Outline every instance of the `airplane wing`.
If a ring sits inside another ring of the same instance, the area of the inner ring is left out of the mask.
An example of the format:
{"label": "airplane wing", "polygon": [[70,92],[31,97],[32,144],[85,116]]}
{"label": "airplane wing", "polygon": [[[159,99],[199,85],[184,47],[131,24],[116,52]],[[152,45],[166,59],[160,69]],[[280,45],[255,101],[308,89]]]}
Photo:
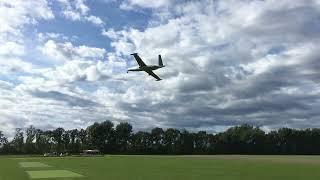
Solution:
{"label": "airplane wing", "polygon": [[163,79],[159,78],[155,73],[154,74],[152,70],[147,70],[146,72],[150,75],[157,79],[157,81],[159,81]]}
{"label": "airplane wing", "polygon": [[130,55],[133,55],[137,62],[140,67],[142,66],[146,66],[146,65],[138,55],[137,53],[134,53]]}

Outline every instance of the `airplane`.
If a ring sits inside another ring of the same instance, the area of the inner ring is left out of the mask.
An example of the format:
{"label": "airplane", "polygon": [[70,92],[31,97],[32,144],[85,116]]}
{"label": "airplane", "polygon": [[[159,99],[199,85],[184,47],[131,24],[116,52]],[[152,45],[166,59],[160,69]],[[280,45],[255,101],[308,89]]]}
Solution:
{"label": "airplane", "polygon": [[139,66],[139,68],[135,69],[129,69],[128,68],[127,73],[130,71],[144,71],[148,73],[150,75],[154,77],[158,81],[163,80],[157,76],[153,71],[153,70],[157,70],[157,69],[165,67],[163,64],[162,59],[160,54],[158,57],[159,61],[159,65],[146,65],[138,55],[138,53],[134,53],[129,55],[133,55],[137,62]]}

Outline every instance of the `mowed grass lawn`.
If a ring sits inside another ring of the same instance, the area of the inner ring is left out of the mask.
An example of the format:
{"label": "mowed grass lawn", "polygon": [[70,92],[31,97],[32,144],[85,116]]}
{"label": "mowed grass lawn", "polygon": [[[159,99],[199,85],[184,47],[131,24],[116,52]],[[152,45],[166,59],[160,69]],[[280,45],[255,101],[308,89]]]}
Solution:
{"label": "mowed grass lawn", "polygon": [[[62,157],[64,158],[54,157],[47,158],[39,157],[24,157],[0,156],[0,180],[24,180],[31,179],[27,171],[39,171],[32,174],[44,174],[51,171],[51,176],[56,172],[64,173],[68,172],[75,173],[82,175],[81,177],[65,177],[47,178],[45,179],[66,180],[80,179],[87,180],[320,180],[320,156],[224,156],[119,156],[107,155],[103,157]],[[46,164],[41,167],[22,167],[21,164],[26,165],[26,161],[29,166],[28,162],[37,162],[30,165]]]}

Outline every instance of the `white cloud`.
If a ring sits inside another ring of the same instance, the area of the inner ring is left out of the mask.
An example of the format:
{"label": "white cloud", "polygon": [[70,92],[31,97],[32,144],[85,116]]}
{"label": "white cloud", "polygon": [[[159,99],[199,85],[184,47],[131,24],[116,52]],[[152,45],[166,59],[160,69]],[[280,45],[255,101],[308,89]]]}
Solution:
{"label": "white cloud", "polygon": [[108,37],[112,39],[116,39],[117,38],[119,33],[115,32],[114,29],[108,29],[107,32],[104,28],[101,33],[102,35]]}
{"label": "white cloud", "polygon": [[65,10],[64,12],[63,10],[63,15],[68,19],[72,20],[73,21],[77,21],[81,20],[81,15],[80,13],[69,10]]}
{"label": "white cloud", "polygon": [[[319,26],[315,25],[315,19],[320,16],[318,12],[319,7],[312,1],[312,5],[298,2],[286,1],[277,2],[278,1],[188,1],[154,11],[152,23],[145,30],[131,29],[116,31],[112,29],[102,31],[102,35],[106,36],[113,40],[111,44],[115,51],[117,56],[126,57],[129,52],[138,52],[148,64],[156,64],[157,54],[162,54],[167,67],[155,72],[165,80],[157,84],[148,82],[141,84],[131,77],[132,85],[143,86],[143,88],[130,89],[123,95],[130,103],[119,102],[120,108],[130,112],[131,116],[146,119],[155,116],[160,122],[169,120],[168,125],[180,127],[189,127],[202,126],[206,124],[227,125],[248,122],[266,126],[279,127],[283,124],[275,122],[276,116],[285,116],[288,122],[292,121],[294,127],[294,117],[297,112],[290,109],[304,110],[304,104],[294,97],[294,103],[287,98],[286,91],[281,91],[283,98],[276,102],[269,102],[267,99],[278,93],[280,89],[286,88],[303,90],[307,82],[310,92],[318,92],[315,87],[315,78],[319,74],[305,65],[315,61],[307,61],[308,57],[316,50],[306,50],[319,43]],[[130,8],[134,7],[153,8],[152,3],[145,1],[126,1],[124,5]],[[153,102],[146,108],[150,113],[146,113],[141,106],[147,100]],[[162,108],[167,111],[163,120],[157,110]],[[180,113],[171,111],[170,107],[179,107],[184,115]],[[303,84],[291,82],[290,77],[298,79]],[[145,81],[144,77],[137,73],[135,78]],[[159,100],[169,96],[171,101],[162,102]],[[306,67],[307,69],[294,71],[295,67]],[[274,111],[282,107],[287,113]],[[309,120],[304,123],[311,125],[313,121]],[[239,104],[247,104],[242,109]],[[132,102],[138,108],[131,107]],[[288,103],[293,105],[289,106],[282,105]],[[291,54],[293,50],[299,54]],[[313,118],[320,117],[317,113]],[[304,96],[314,96],[309,93]],[[195,118],[199,122],[192,122]],[[264,114],[258,114],[261,110]],[[152,97],[147,96],[152,93]],[[219,108],[222,104],[226,105]],[[309,74],[305,76],[301,74]]]}
{"label": "white cloud", "polygon": [[[73,84],[80,83],[98,81],[108,78],[107,73],[111,72],[102,60],[105,58],[106,51],[104,49],[85,46],[74,46],[71,42],[57,43],[63,41],[72,41],[73,37],[69,38],[62,34],[56,33],[38,33],[39,43],[44,44],[38,48],[43,52],[42,57],[37,50],[27,46],[30,34],[25,36],[25,27],[28,25],[34,25],[38,23],[42,20],[49,20],[55,18],[48,2],[44,0],[32,0],[26,1],[18,0],[12,1],[0,0],[0,77],[0,113],[1,117],[0,124],[0,129],[12,136],[16,127],[26,127],[32,124],[40,128],[50,128],[59,126],[63,123],[65,119],[77,119],[77,121],[72,121],[69,126],[85,127],[89,122],[83,120],[90,120],[95,121],[102,118],[107,110],[103,108],[94,100],[90,101],[90,95]],[[97,24],[101,23],[98,17],[88,15],[89,8],[83,5],[83,1],[75,1],[75,8],[81,16],[90,17],[89,20]],[[33,65],[34,57],[46,58],[42,61],[48,60],[57,61],[52,63],[54,66],[47,67]],[[75,118],[83,112],[82,118]],[[68,1],[59,1],[64,3],[68,4]],[[55,116],[55,120],[50,119]],[[55,114],[60,111],[59,115]]]}
{"label": "white cloud", "polygon": [[25,51],[24,46],[15,42],[6,42],[0,45],[0,56],[21,56],[25,54]]}
{"label": "white cloud", "polygon": [[[84,128],[93,122],[106,119],[117,120],[125,117],[124,113],[116,109],[114,103],[103,100],[95,92],[90,92],[90,86],[94,86],[108,80],[115,71],[126,66],[117,59],[116,60],[113,54],[108,54],[107,58],[111,60],[101,61],[103,60],[93,61],[71,60],[65,62],[61,65],[55,67],[43,69],[37,75],[25,75],[19,76],[19,84],[14,84],[4,81],[0,81],[0,111],[1,116],[0,125],[0,129],[5,131],[11,138],[16,127],[26,127],[32,124],[39,128],[49,129],[63,126],[65,129],[74,128]],[[15,63],[25,68],[28,67],[28,64],[22,64],[18,61]],[[0,66],[1,72],[8,73],[3,71],[0,60]],[[34,66],[27,69],[34,70]],[[24,72],[21,68],[18,72]],[[116,77],[112,77],[114,81]],[[68,123],[65,122],[68,118]],[[3,103],[5,106],[1,106]]]}
{"label": "white cloud", "polygon": [[27,1],[19,0],[13,1],[5,0],[0,1],[0,21],[1,25],[0,30],[0,44],[6,43],[6,41],[13,41],[20,44],[24,41],[21,39],[22,35],[21,31],[25,25],[29,24],[33,24],[37,23],[40,19],[48,20],[54,18],[54,16],[48,4],[45,0],[33,0]]}
{"label": "white cloud", "polygon": [[87,21],[92,23],[96,25],[103,25],[104,23],[99,17],[93,16],[91,15],[84,18],[87,20]]}
{"label": "white cloud", "polygon": [[99,17],[92,15],[89,14],[90,8],[85,4],[85,0],[77,0],[67,1],[61,0],[59,1],[62,7],[62,13],[65,18],[74,21],[82,21],[91,23],[95,25],[100,26],[104,25],[104,24],[103,20]]}
{"label": "white cloud", "polygon": [[54,16],[49,6],[48,5],[47,1],[43,0],[29,0],[31,1],[17,0],[13,1],[7,0],[2,0],[0,3],[0,21],[1,25],[0,30],[1,34],[3,33],[7,33],[9,32],[15,34],[20,33],[19,28],[26,24],[30,24],[37,23],[37,20],[42,19],[50,19],[54,18]]}
{"label": "white cloud", "polygon": [[[224,0],[212,1],[163,1],[155,2],[128,0],[122,4],[139,10],[152,9],[151,19],[145,29],[127,28],[116,30],[112,27],[102,30],[101,34],[109,38],[114,52],[108,52],[104,49],[84,45],[80,46],[60,34],[39,34],[41,55],[52,61],[53,65],[33,72],[39,68],[25,62],[22,57],[10,57],[10,63],[0,60],[0,68],[3,73],[23,72],[16,83],[0,81],[0,111],[1,117],[0,128],[12,129],[16,127],[25,127],[30,124],[40,124],[44,129],[62,126],[66,128],[83,127],[94,121],[109,119],[115,121],[129,121],[137,129],[149,128],[154,126],[184,128],[191,130],[207,129],[213,131],[244,123],[259,125],[267,129],[272,129],[287,125],[291,127],[319,127],[319,65],[319,32],[318,20],[320,7],[314,0],[309,3],[285,0],[251,1]],[[147,64],[158,64],[157,55],[161,54],[166,67],[154,72],[164,80],[158,82],[143,72],[125,74],[126,69],[137,64],[129,54],[137,51]],[[74,1],[60,0],[67,11],[78,13],[81,22],[90,17],[90,8],[80,5],[86,1]],[[0,47],[0,54],[5,55],[23,56],[14,52],[27,52],[21,41],[9,40]]]}
{"label": "white cloud", "polygon": [[0,75],[8,75],[12,73],[23,73],[21,72],[28,73],[33,73],[34,66],[30,63],[22,60],[18,58],[8,58],[8,57],[4,60],[5,59],[0,59]]}
{"label": "white cloud", "polygon": [[86,0],[76,0],[75,3],[75,8],[78,10],[80,10],[81,14],[87,14],[89,11],[90,10],[88,6],[86,5],[85,5],[84,1]]}
{"label": "white cloud", "polygon": [[121,3],[120,8],[128,10],[131,10],[135,8],[135,7],[150,8],[161,8],[165,6],[169,6],[173,1],[167,0],[160,0],[156,1],[148,0],[127,0]]}
{"label": "white cloud", "polygon": [[72,40],[71,41],[78,39],[78,37],[74,35],[71,37],[69,37],[61,33],[54,33],[50,32],[42,33],[41,32],[37,34],[38,38],[39,41],[42,42],[46,41],[50,39],[55,40],[68,41]]}
{"label": "white cloud", "polygon": [[33,65],[25,60],[26,52],[27,47],[26,47],[24,35],[24,29],[26,25],[30,25],[37,24],[41,20],[49,20],[54,18],[53,12],[49,6],[47,1],[43,0],[32,0],[28,1],[20,0],[11,1],[7,0],[1,0],[0,3],[0,62],[1,75],[7,75],[9,74],[12,79],[12,74],[19,73],[32,73]]}
{"label": "white cloud", "polygon": [[47,56],[56,62],[64,62],[70,60],[93,60],[102,59],[107,51],[105,49],[93,47],[89,47],[84,45],[80,46],[75,46],[70,42],[60,43],[56,42],[53,40],[48,40],[43,46],[39,48],[43,54]]}
{"label": "white cloud", "polygon": [[47,79],[57,83],[58,84],[69,84],[78,81],[95,81],[107,79],[109,75],[108,69],[106,68],[105,63],[100,61],[96,62],[84,61],[72,60],[74,61],[70,61],[66,62],[63,66],[60,66],[55,69],[50,70],[43,74]]}

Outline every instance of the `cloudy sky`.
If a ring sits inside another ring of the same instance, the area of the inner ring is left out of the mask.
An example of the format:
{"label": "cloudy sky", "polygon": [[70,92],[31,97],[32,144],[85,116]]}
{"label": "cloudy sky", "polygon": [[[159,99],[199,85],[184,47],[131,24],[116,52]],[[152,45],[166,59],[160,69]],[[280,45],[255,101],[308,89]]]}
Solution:
{"label": "cloudy sky", "polygon": [[[231,126],[247,123],[260,126],[266,130],[276,129],[280,127],[307,128],[320,127],[320,0],[314,0],[174,0],[4,0],[0,0],[0,129],[10,137],[18,126],[24,128],[32,125],[44,129],[62,127],[66,129],[86,127],[96,121],[110,120],[115,123],[127,121],[133,125],[135,130],[148,130],[156,126],[165,128],[170,127],[192,130],[206,130],[210,132],[219,132]],[[157,54],[162,55],[166,67],[155,71],[163,80],[159,82],[142,72],[126,74],[126,69],[137,65],[135,60],[129,55],[137,51],[147,64],[157,64]]]}

